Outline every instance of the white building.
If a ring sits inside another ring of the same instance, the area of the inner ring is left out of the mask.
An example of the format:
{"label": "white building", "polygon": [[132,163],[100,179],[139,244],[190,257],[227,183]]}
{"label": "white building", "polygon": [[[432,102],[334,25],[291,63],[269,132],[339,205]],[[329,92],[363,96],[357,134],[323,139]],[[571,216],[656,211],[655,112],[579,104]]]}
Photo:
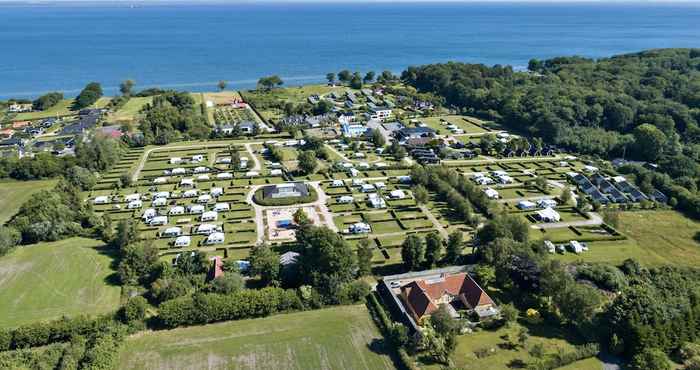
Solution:
{"label": "white building", "polygon": [[138,209],[142,207],[142,201],[140,200],[136,200],[129,202],[127,205],[127,209]]}
{"label": "white building", "polygon": [[546,208],[536,212],[537,218],[542,221],[545,222],[558,222],[562,219],[561,218],[558,212],[551,208]]}
{"label": "white building", "polygon": [[95,197],[93,201],[93,204],[107,204],[110,202],[110,198],[107,196],[97,196],[99,197]]}
{"label": "white building", "polygon": [[195,233],[201,235],[209,235],[220,230],[220,227],[216,225],[210,224],[200,224],[200,225],[196,227]]}
{"label": "white building", "polygon": [[487,188],[483,190],[487,197],[491,199],[497,199],[500,197],[499,193],[495,190],[491,188]]}
{"label": "white building", "polygon": [[141,199],[141,195],[137,193],[133,193],[135,194],[130,194],[125,196],[124,201],[126,202],[130,202],[134,201],[139,200]]}
{"label": "white building", "polygon": [[204,212],[204,206],[202,205],[190,205],[188,208],[188,212],[192,214],[199,214]]}
{"label": "white building", "polygon": [[526,200],[522,200],[517,203],[516,207],[521,210],[530,210],[535,208],[536,206],[536,204],[534,202]]}
{"label": "white building", "polygon": [[218,219],[218,213],[215,211],[209,211],[202,213],[200,219],[202,222],[215,221]]}
{"label": "white building", "polygon": [[365,193],[367,193],[375,191],[375,187],[373,185],[369,184],[362,184],[361,187],[361,191]]}
{"label": "white building", "polygon": [[198,195],[198,190],[194,189],[192,189],[184,192],[182,196],[184,198],[190,198],[197,197]]}
{"label": "white building", "polygon": [[353,202],[354,200],[355,199],[351,196],[342,196],[337,199],[337,201],[338,203],[343,204],[348,204]]}
{"label": "white building", "polygon": [[162,237],[177,237],[182,235],[182,228],[178,227],[169,227],[164,230],[161,234]]}
{"label": "white building", "polygon": [[191,241],[191,240],[190,236],[178,236],[174,242],[174,246],[177,247],[187,247],[190,245]]}
{"label": "white building", "polygon": [[211,245],[216,244],[223,244],[225,241],[225,234],[220,232],[216,232],[209,234],[205,241],[205,244]]}
{"label": "white building", "polygon": [[386,203],[383,198],[381,198],[378,194],[374,193],[370,193],[372,194],[368,194],[368,200],[371,206],[376,209],[381,208],[386,208]]}
{"label": "white building", "polygon": [[228,211],[230,210],[230,206],[229,203],[222,202],[224,203],[216,203],[214,206],[213,210],[217,212],[223,212]]}
{"label": "white building", "polygon": [[351,225],[349,229],[350,232],[353,233],[357,234],[362,233],[369,233],[371,232],[371,228],[369,224],[360,222],[361,223],[356,223]]}
{"label": "white building", "polygon": [[166,205],[167,203],[167,199],[165,198],[155,198],[157,199],[153,200],[152,205],[154,207],[161,207]]}
{"label": "white building", "polygon": [[167,216],[157,216],[150,219],[149,224],[151,226],[160,226],[165,225],[168,223],[168,219]]}
{"label": "white building", "polygon": [[542,199],[537,201],[537,206],[540,208],[553,208],[557,206],[558,205],[556,201],[553,199]]}
{"label": "white building", "polygon": [[142,217],[143,220],[146,221],[156,216],[157,215],[157,211],[155,209],[151,208],[150,208],[148,209],[147,209],[143,212]]}

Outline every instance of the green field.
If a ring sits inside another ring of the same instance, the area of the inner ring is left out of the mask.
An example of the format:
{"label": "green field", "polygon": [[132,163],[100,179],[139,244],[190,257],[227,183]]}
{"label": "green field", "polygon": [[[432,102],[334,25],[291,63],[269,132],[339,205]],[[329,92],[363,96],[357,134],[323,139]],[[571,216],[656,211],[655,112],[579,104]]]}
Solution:
{"label": "green field", "polygon": [[38,181],[4,181],[0,182],[0,225],[5,223],[16,214],[22,204],[28,200],[35,192],[51,188],[57,182],[54,180],[42,180]]}
{"label": "green field", "polygon": [[26,120],[31,120],[52,117],[70,115],[78,113],[70,110],[73,103],[74,99],[64,99],[59,102],[54,106],[44,111],[28,112],[24,113],[20,113],[13,119],[17,121]]}
{"label": "green field", "polygon": [[12,327],[36,321],[58,318],[63,315],[70,316],[81,314],[94,314],[112,311],[118,307],[120,292],[119,286],[107,284],[107,279],[114,273],[110,266],[112,259],[97,248],[103,244],[94,240],[79,238],[72,238],[63,241],[19,247],[8,255],[0,258],[0,327]]}
{"label": "green field", "polygon": [[131,121],[135,120],[138,114],[143,107],[147,104],[151,103],[154,97],[131,97],[124,106],[110,116],[110,119],[117,121]]}
{"label": "green field", "polygon": [[557,258],[567,262],[580,260],[592,262],[604,262],[618,264],[628,258],[634,258],[643,264],[649,266],[667,265],[667,264],[696,267],[700,262],[700,244],[694,238],[700,230],[700,222],[689,219],[676,211],[640,211],[636,212],[621,212],[620,217],[620,225],[617,229],[629,239],[622,241],[609,241],[588,243],[589,251],[585,252],[580,255],[569,253],[562,255],[556,254]]}
{"label": "green field", "polygon": [[393,365],[381,345],[381,337],[364,306],[344,306],[326,309],[273,316],[266,318],[236,321],[209,325],[140,334],[128,338],[121,352],[119,369],[192,369],[196,368],[223,369],[227,368],[236,369],[393,369]]}

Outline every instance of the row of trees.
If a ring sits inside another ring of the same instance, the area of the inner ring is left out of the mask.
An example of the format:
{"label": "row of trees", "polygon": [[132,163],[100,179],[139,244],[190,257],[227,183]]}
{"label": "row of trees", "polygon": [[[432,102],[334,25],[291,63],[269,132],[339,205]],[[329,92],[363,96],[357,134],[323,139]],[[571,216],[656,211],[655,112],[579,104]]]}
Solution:
{"label": "row of trees", "polygon": [[145,142],[161,145],[182,139],[205,139],[211,135],[211,128],[201,110],[197,107],[190,93],[169,91],[154,97],[152,102],[143,109],[144,117],[141,121],[139,127],[144,135]]}
{"label": "row of trees", "polygon": [[[410,67],[402,73],[402,80],[423,92],[433,93],[444,98],[446,103],[465,113],[476,114],[498,121],[516,130],[542,138],[549,142],[578,152],[603,156],[630,156],[641,160],[658,162],[661,171],[668,173],[677,185],[683,186],[689,181],[697,185],[700,173],[700,96],[700,57],[697,49],[669,49],[650,51],[595,60],[575,57],[530,62],[531,73],[516,72],[510,67],[452,63]],[[696,203],[688,206],[696,214],[700,213]]]}
{"label": "row of trees", "polygon": [[90,106],[99,100],[103,95],[103,91],[100,83],[96,82],[88,83],[76,98],[73,107],[76,110],[86,108]]}
{"label": "row of trees", "polygon": [[374,71],[369,71],[363,77],[360,72],[352,72],[348,70],[343,70],[337,73],[331,72],[326,74],[326,78],[329,84],[335,84],[337,80],[340,84],[345,84],[355,89],[359,89],[362,88],[363,84],[369,84],[375,81],[375,77],[377,82],[383,84],[392,82],[398,79],[391,71],[386,70],[377,76]]}
{"label": "row of trees", "polygon": [[64,94],[61,92],[51,92],[41,96],[32,102],[33,109],[42,111],[50,108],[54,106],[64,98]]}

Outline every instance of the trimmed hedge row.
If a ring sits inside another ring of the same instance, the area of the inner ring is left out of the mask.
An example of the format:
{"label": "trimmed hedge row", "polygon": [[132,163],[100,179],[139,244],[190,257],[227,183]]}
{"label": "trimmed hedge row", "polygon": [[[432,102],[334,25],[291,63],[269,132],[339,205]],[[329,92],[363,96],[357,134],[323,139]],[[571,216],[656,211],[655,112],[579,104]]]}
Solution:
{"label": "trimmed hedge row", "polygon": [[221,321],[242,319],[267,316],[276,313],[304,309],[303,304],[295,290],[287,290],[280,288],[268,287],[258,290],[244,290],[228,295],[198,293],[191,297],[187,296],[164,302],[160,307],[158,318],[161,325],[167,328],[209,323]]}
{"label": "trimmed hedge row", "polygon": [[260,205],[265,206],[289,206],[293,205],[298,204],[310,203],[318,200],[318,195],[316,191],[312,186],[308,186],[309,195],[305,197],[298,197],[276,198],[264,198],[263,193],[264,186],[256,191],[253,198],[254,202]]}
{"label": "trimmed hedge row", "polygon": [[[377,299],[375,293],[370,293],[367,298],[367,306],[374,321],[376,323],[385,339],[390,336],[389,329],[393,323],[386,313],[382,306]],[[411,358],[403,347],[396,348],[400,363],[398,364],[400,368],[408,370],[418,370],[418,367],[414,363],[413,359]]]}

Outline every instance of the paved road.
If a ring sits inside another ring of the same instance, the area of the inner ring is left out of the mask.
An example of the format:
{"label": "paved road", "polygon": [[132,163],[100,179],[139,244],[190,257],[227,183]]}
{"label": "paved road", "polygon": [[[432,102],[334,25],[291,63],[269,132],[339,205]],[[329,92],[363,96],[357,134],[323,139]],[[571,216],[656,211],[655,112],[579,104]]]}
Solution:
{"label": "paved road", "polygon": [[560,228],[572,226],[576,227],[581,226],[597,226],[602,224],[603,222],[602,218],[595,212],[588,212],[589,219],[580,221],[563,222],[549,223],[541,223],[530,226],[534,229],[545,229]]}

